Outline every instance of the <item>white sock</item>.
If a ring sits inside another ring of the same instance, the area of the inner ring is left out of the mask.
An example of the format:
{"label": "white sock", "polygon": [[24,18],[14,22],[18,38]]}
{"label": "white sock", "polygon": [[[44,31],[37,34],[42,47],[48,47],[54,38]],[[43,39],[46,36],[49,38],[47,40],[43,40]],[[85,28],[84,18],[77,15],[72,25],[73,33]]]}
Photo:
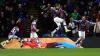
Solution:
{"label": "white sock", "polygon": [[18,41],[20,41],[20,38],[18,38]]}
{"label": "white sock", "polygon": [[58,26],[53,32],[53,33],[57,32],[60,28],[60,26]]}
{"label": "white sock", "polygon": [[6,43],[2,46],[5,47],[7,44]]}
{"label": "white sock", "polygon": [[64,20],[63,25],[66,31],[67,29],[68,31],[67,27],[66,22]]}
{"label": "white sock", "polygon": [[9,40],[7,40],[6,43],[9,43]]}
{"label": "white sock", "polygon": [[66,26],[64,25],[65,30],[68,30]]}
{"label": "white sock", "polygon": [[39,42],[38,45],[39,49],[41,46],[41,44]]}
{"label": "white sock", "polygon": [[38,46],[40,49],[41,45],[39,39],[37,39]]}
{"label": "white sock", "polygon": [[80,41],[79,46],[83,44],[82,43],[84,42]]}
{"label": "white sock", "polygon": [[75,43],[79,43],[77,42],[80,41],[80,38],[79,37]]}

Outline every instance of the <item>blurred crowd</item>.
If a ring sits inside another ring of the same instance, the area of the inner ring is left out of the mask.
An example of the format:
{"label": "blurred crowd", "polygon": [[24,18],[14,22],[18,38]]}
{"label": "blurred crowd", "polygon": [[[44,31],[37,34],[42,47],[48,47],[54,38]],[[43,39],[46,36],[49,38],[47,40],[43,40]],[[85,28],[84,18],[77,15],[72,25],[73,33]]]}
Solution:
{"label": "blurred crowd", "polygon": [[[66,20],[66,23],[69,29],[72,30],[69,34],[68,32],[67,35],[74,36],[76,36],[78,32],[78,27],[75,22],[72,21],[75,20],[81,20],[81,18],[84,14],[86,16],[87,20],[91,22],[95,22],[96,23],[95,25],[91,25],[87,24],[86,30],[86,34],[89,36],[100,36],[100,0],[86,0],[88,1],[82,0],[84,1],[80,0],[71,0],[71,1],[69,0],[65,1],[67,0],[60,1],[62,0],[56,0],[57,1],[54,3],[50,2],[51,3],[43,4],[40,6],[40,16],[42,23],[43,21],[42,25],[42,29],[43,27],[45,32],[45,30],[48,32],[50,32],[54,30],[56,26],[54,22],[53,21],[53,17],[54,19],[55,15]],[[62,28],[61,31],[63,31]],[[54,2],[55,0],[52,1]]]}
{"label": "blurred crowd", "polygon": [[[77,28],[79,27],[72,21],[75,20],[80,20],[82,15],[84,15],[88,18],[86,19],[92,22],[96,22],[96,24],[94,25],[87,25],[87,29],[86,31],[88,35],[90,34],[96,36],[100,35],[100,0],[0,0],[0,36],[7,36],[10,31],[14,26],[14,25],[19,18],[21,21],[20,30],[18,35],[21,37],[23,36],[23,32],[24,32],[26,27],[24,26],[26,26],[27,18],[28,9],[30,8],[30,4],[32,4],[32,3],[38,8],[39,12],[39,22],[41,22],[41,29],[43,30],[43,34],[53,31],[56,27],[56,25],[53,20],[53,19],[57,14],[57,16],[65,19],[66,21],[66,23],[69,29],[73,30],[72,31],[71,33],[70,35],[72,36],[71,34],[72,34],[76,35],[76,34],[78,30]],[[72,23],[75,26],[71,26]]]}
{"label": "blurred crowd", "polygon": [[19,19],[21,20],[20,25],[20,30],[19,33],[21,33],[17,35],[22,36],[22,32],[23,33],[25,28],[25,24],[27,20],[27,15],[28,7],[29,3],[27,1],[29,0],[0,0],[0,36],[5,36],[3,37],[8,36],[8,34],[14,26]]}

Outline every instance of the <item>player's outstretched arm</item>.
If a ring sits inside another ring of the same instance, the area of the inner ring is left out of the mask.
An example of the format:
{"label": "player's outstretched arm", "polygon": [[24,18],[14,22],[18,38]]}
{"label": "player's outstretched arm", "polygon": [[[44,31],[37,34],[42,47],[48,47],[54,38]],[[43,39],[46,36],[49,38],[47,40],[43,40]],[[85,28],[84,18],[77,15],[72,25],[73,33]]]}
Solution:
{"label": "player's outstretched arm", "polygon": [[97,23],[95,22],[91,22],[87,20],[87,24],[88,23],[92,25],[95,25]]}

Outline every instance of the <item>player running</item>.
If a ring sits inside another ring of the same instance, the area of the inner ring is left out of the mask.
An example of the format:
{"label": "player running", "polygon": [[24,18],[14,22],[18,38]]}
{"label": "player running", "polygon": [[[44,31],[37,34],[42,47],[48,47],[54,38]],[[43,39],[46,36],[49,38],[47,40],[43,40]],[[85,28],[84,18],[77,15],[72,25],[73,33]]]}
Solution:
{"label": "player running", "polygon": [[36,17],[34,20],[32,19],[33,20],[31,24],[31,29],[30,38],[35,39],[37,39],[38,47],[41,48],[41,46],[40,41],[36,32],[38,32],[40,30],[36,28],[36,25],[38,24],[36,24],[38,20]]}
{"label": "player running", "polygon": [[[75,20],[76,23],[77,21],[79,28],[78,33],[79,37],[76,42],[76,45],[79,46],[82,44],[84,39],[85,39],[85,35],[86,25],[89,24],[95,24],[95,23],[87,21],[86,18],[86,16],[82,16],[82,20]],[[78,45],[78,43],[79,43],[79,44]]]}

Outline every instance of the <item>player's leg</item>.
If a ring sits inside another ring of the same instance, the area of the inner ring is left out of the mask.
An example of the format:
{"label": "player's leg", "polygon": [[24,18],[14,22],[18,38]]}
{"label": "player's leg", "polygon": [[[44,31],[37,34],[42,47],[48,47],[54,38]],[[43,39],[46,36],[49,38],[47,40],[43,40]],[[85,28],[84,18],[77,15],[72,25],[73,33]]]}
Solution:
{"label": "player's leg", "polygon": [[8,43],[8,40],[6,40],[0,43],[4,48]]}
{"label": "player's leg", "polygon": [[30,39],[31,38],[35,37],[32,35],[34,35],[31,31],[30,35]]}
{"label": "player's leg", "polygon": [[13,35],[9,35],[8,38],[9,43],[11,40],[12,42],[13,36]]}
{"label": "player's leg", "polygon": [[38,44],[38,47],[41,48],[41,43],[36,32],[33,33],[33,38],[35,38]]}
{"label": "player's leg", "polygon": [[21,39],[21,38],[15,35],[14,34],[14,37],[16,40],[17,38],[20,43]]}
{"label": "player's leg", "polygon": [[80,37],[74,42],[77,44],[78,44],[78,42],[82,39]]}
{"label": "player's leg", "polygon": [[57,18],[59,17],[55,18],[54,17],[54,21],[58,27],[53,31],[51,33],[51,37],[53,37],[54,33],[58,31],[61,27],[61,18]]}
{"label": "player's leg", "polygon": [[82,45],[83,42],[85,38],[85,31],[82,31],[82,36],[80,41],[79,46]]}
{"label": "player's leg", "polygon": [[10,41],[12,36],[13,35],[9,35],[8,38],[8,40],[6,40],[0,43],[4,48]]}
{"label": "player's leg", "polygon": [[31,31],[30,36],[31,40],[26,40],[29,42],[33,41],[34,39],[34,33],[32,32]]}
{"label": "player's leg", "polygon": [[62,21],[62,22],[65,29],[65,32],[68,32],[72,30],[68,30],[67,27],[65,20]]}
{"label": "player's leg", "polygon": [[12,35],[9,35],[8,37],[8,41],[10,41],[12,37]]}
{"label": "player's leg", "polygon": [[79,44],[76,46],[80,47],[82,45],[83,41],[84,40],[80,40]]}
{"label": "player's leg", "polygon": [[9,35],[8,37],[8,41],[13,41],[11,40],[16,39],[19,38],[15,35]]}
{"label": "player's leg", "polygon": [[25,38],[21,40],[20,42],[20,46],[22,49],[23,45],[24,42],[29,42],[29,38]]}
{"label": "player's leg", "polygon": [[51,33],[52,38],[53,37],[55,32],[56,32],[61,28],[61,24],[60,23],[56,23],[58,27],[53,31]]}
{"label": "player's leg", "polygon": [[21,42],[21,38],[19,37],[18,36],[18,41]]}
{"label": "player's leg", "polygon": [[77,39],[75,43],[78,44],[79,40],[80,41],[82,37],[82,32],[80,31],[78,31],[79,38]]}

